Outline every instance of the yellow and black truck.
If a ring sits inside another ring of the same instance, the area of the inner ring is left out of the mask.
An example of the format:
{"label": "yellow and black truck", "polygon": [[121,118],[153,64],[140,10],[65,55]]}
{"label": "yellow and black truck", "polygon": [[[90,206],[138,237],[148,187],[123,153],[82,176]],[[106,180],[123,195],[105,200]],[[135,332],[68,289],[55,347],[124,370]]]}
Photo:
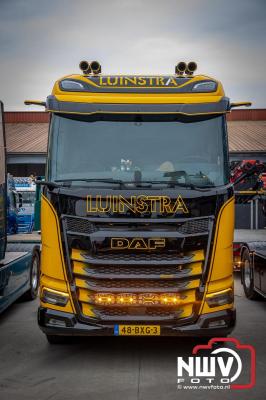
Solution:
{"label": "yellow and black truck", "polygon": [[234,195],[229,172],[226,115],[232,107],[246,103],[230,103],[220,82],[207,76],[195,75],[196,63],[181,62],[176,65],[174,74],[158,76],[122,75],[102,75],[100,63],[83,61],[79,64],[83,73],[66,76],[55,82],[53,90],[45,102],[29,101],[24,103],[44,105],[51,115],[49,133],[46,180],[42,182],[43,188],[41,211],[42,253],[40,303],[38,317],[39,325],[50,343],[58,343],[70,335],[133,335],[224,336],[231,332],[235,324],[232,249],[234,222]]}

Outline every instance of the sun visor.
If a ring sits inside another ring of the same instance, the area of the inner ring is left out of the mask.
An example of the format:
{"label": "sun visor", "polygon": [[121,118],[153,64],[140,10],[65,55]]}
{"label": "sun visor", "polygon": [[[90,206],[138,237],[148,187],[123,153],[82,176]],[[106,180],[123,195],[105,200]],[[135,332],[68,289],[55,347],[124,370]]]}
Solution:
{"label": "sun visor", "polygon": [[72,114],[85,114],[85,115],[105,113],[125,113],[171,114],[196,115],[207,114],[222,114],[229,111],[229,100],[227,97],[223,97],[220,101],[215,102],[193,103],[167,104],[159,103],[155,104],[147,103],[149,104],[123,103],[98,103],[78,102],[62,101],[57,99],[53,94],[47,97],[47,111],[51,112]]}

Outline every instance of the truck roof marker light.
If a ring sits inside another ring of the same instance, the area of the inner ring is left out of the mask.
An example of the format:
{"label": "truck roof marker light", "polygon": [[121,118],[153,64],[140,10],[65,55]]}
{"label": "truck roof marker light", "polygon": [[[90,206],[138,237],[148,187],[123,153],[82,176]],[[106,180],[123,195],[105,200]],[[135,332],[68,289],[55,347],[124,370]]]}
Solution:
{"label": "truck roof marker light", "polygon": [[90,63],[90,67],[93,74],[97,74],[101,73],[101,64],[97,61],[93,61]]}
{"label": "truck roof marker light", "polygon": [[217,89],[217,82],[213,81],[204,81],[206,82],[201,82],[194,84],[193,89],[192,87],[192,92],[206,93],[211,92],[215,92]]}
{"label": "truck roof marker light", "polygon": [[197,63],[193,61],[192,61],[188,63],[185,72],[188,75],[193,75],[193,74],[197,69]]}
{"label": "truck roof marker light", "polygon": [[85,91],[85,88],[81,82],[79,82],[67,79],[65,79],[60,82],[61,89],[65,90],[74,91]]}
{"label": "truck roof marker light", "polygon": [[183,75],[187,68],[187,64],[184,62],[182,61],[178,63],[175,67],[175,74],[179,75]]}
{"label": "truck roof marker light", "polygon": [[91,71],[91,67],[89,62],[85,60],[84,60],[79,63],[79,67],[83,72],[84,75],[86,75],[90,73]]}

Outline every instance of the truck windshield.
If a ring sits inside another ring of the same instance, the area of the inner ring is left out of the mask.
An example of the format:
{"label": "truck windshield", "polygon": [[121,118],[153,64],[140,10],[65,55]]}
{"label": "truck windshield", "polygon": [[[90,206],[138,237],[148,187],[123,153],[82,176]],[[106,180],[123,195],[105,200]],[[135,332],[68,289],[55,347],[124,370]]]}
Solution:
{"label": "truck windshield", "polygon": [[204,187],[213,186],[220,186],[228,183],[228,162],[226,125],[224,116],[199,118],[195,117],[186,118],[168,115],[156,115],[151,116],[130,115],[72,116],[62,116],[54,113],[51,120],[48,161],[48,177],[49,181],[73,180],[77,184],[78,179],[92,179],[96,181],[103,179],[117,180],[129,183],[138,181],[160,183],[172,181],[182,184],[182,182]]}

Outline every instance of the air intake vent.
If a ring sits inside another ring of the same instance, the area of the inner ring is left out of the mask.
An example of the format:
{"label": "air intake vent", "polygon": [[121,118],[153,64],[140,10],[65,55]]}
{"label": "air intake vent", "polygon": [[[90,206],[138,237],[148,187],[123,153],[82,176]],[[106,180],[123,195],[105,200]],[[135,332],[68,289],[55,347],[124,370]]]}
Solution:
{"label": "air intake vent", "polygon": [[67,230],[69,232],[81,234],[89,234],[95,232],[97,229],[94,224],[90,222],[86,219],[84,218],[68,217],[64,220],[66,220]]}
{"label": "air intake vent", "polygon": [[209,222],[208,218],[204,218],[206,219],[199,219],[189,220],[187,221],[177,228],[178,232],[182,233],[183,234],[191,234],[207,232],[209,229]]}

